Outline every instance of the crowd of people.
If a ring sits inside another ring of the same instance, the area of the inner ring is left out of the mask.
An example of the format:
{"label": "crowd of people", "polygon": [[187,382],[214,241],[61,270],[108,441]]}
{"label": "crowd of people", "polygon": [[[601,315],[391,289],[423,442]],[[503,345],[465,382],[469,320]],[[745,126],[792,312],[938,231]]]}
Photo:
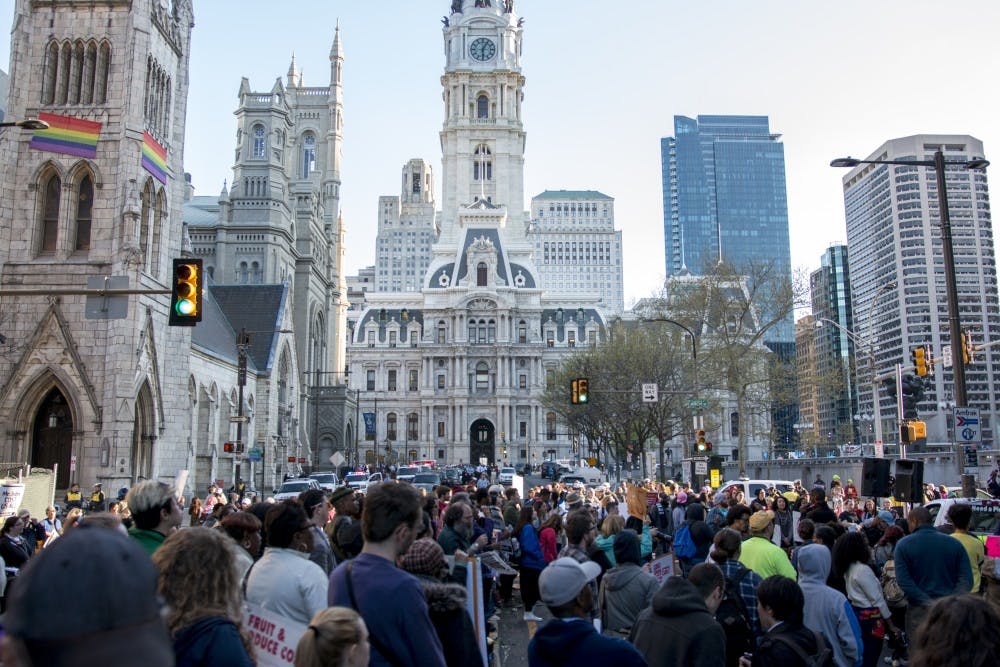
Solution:
{"label": "crowd of people", "polygon": [[[936,530],[925,507],[906,508],[859,497],[852,483],[762,490],[751,499],[673,483],[589,488],[551,484],[526,490],[478,482],[463,486],[441,486],[431,493],[392,480],[370,486],[365,494],[343,486],[331,492],[312,489],[291,500],[254,502],[235,487],[228,493],[214,487],[186,507],[174,488],[160,481],[141,481],[111,503],[74,506],[62,521],[50,507],[41,521],[24,511],[3,521],[0,551],[5,563],[4,664],[58,666],[97,661],[157,665],[255,665],[257,649],[245,620],[245,608],[264,610],[305,628],[295,650],[294,665],[313,667],[332,665],[483,665],[492,662],[501,606],[522,605],[517,612],[533,633],[526,652],[531,667],[552,665],[873,666],[886,654],[900,665],[995,665],[1000,649],[996,567],[970,529],[971,509],[962,502],[948,508],[949,533]],[[470,580],[477,594],[470,606]]]}

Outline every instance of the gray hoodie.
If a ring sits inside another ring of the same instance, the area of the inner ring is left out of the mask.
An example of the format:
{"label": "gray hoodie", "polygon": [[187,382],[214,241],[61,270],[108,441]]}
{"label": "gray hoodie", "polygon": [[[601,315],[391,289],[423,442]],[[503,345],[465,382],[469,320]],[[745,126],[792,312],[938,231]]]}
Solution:
{"label": "gray hoodie", "polygon": [[861,664],[862,644],[860,627],[847,598],[840,592],[826,585],[832,562],[831,552],[826,546],[818,544],[808,544],[798,549],[798,582],[805,597],[804,616],[804,626],[821,633],[833,650],[835,664],[839,667],[848,667]]}
{"label": "gray hoodie", "polygon": [[659,586],[657,579],[634,563],[625,563],[606,572],[602,580],[603,604],[601,608],[602,628],[607,631],[629,630],[642,610],[651,604],[653,597]]}

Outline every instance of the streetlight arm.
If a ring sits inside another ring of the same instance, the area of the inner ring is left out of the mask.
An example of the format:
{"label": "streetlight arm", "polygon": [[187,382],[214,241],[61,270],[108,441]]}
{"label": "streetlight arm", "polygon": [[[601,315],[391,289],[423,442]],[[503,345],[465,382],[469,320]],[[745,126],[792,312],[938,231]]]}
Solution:
{"label": "streetlight arm", "polygon": [[18,127],[27,130],[42,130],[50,128],[49,123],[38,119],[31,118],[18,121],[14,121],[0,122],[0,127]]}
{"label": "streetlight arm", "polygon": [[697,361],[697,336],[690,328],[683,324],[672,319],[664,317],[657,317],[655,318],[643,318],[638,321],[643,322],[663,322],[672,324],[682,329],[691,336],[692,346],[692,355],[693,361]]}

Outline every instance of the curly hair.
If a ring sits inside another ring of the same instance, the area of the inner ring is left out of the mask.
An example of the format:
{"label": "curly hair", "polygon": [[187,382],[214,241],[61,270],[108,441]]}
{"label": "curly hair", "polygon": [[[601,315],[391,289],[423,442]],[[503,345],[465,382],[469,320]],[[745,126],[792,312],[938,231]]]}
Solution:
{"label": "curly hair", "polygon": [[871,558],[871,554],[868,541],[864,533],[857,531],[849,531],[837,538],[834,543],[832,551],[832,570],[839,583],[843,582],[851,565],[856,562],[863,564],[867,564]]}
{"label": "curly hair", "polygon": [[941,598],[933,604],[925,620],[917,630],[915,640],[911,645],[910,665],[914,667],[983,667],[996,664],[997,656],[1000,652],[1000,635],[995,631],[1000,625],[1000,611],[990,603],[975,595],[965,594]]}
{"label": "curly hair", "polygon": [[170,609],[165,620],[172,637],[197,621],[209,617],[222,617],[234,623],[240,634],[249,656],[254,656],[252,640],[243,627],[240,588],[234,561],[234,552],[228,537],[220,531],[204,527],[193,527],[172,533],[151,557],[158,571],[158,591]]}
{"label": "curly hair", "polygon": [[294,662],[295,667],[320,667],[345,664],[348,651],[366,641],[368,632],[361,617],[354,609],[343,607],[329,607],[316,613],[311,620],[307,629],[298,642],[295,653]]}

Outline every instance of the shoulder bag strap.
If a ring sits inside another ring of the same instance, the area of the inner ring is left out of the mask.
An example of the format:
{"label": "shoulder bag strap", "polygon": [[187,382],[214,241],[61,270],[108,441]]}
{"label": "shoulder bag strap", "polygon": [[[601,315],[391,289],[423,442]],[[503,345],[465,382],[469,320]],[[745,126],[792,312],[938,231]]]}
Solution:
{"label": "shoulder bag strap", "polygon": [[[777,641],[791,648],[802,661],[807,665],[812,664],[811,656],[807,655],[803,648],[798,643],[791,639],[780,634],[771,636],[772,641]],[[820,645],[819,651],[822,651],[822,645]]]}
{"label": "shoulder bag strap", "polygon": [[[383,657],[392,665],[397,666],[401,664],[396,659],[395,655],[386,647],[381,642],[372,632],[369,627],[369,641]],[[345,577],[348,594],[352,608],[360,615],[361,611],[356,599],[354,591],[352,574],[353,560],[347,563],[346,568]]]}

